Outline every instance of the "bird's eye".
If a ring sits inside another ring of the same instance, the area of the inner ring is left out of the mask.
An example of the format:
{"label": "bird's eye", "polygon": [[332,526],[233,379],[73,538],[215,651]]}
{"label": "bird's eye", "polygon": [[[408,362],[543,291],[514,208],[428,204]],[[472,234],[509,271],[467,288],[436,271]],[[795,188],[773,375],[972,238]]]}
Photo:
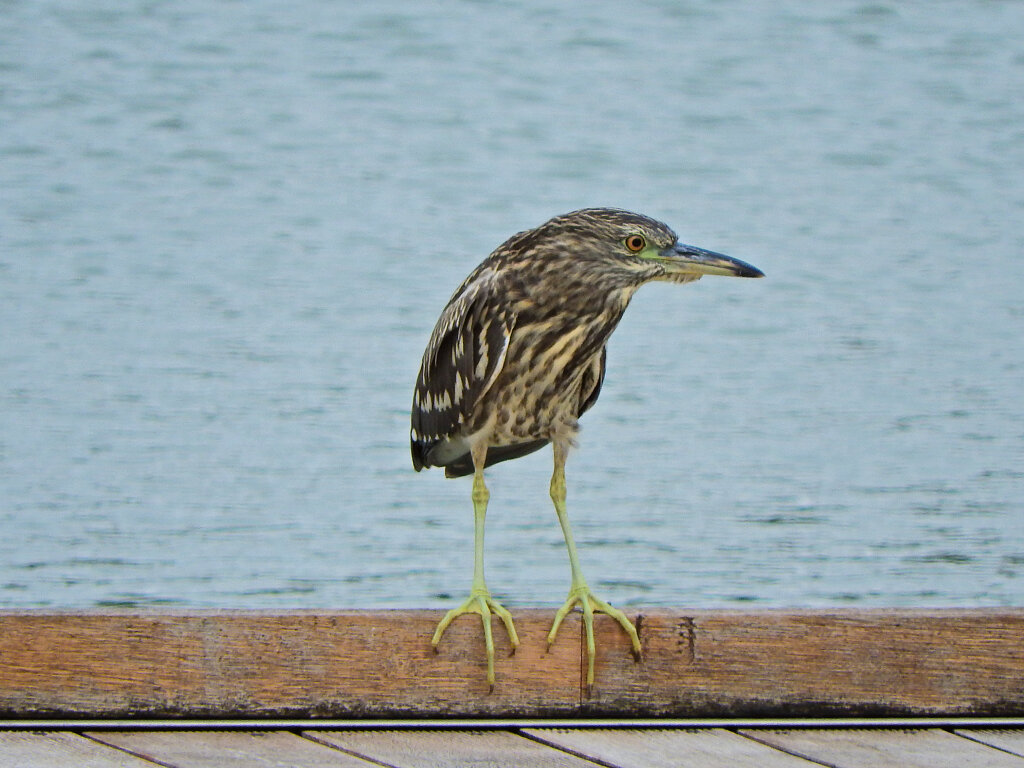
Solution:
{"label": "bird's eye", "polygon": [[634,234],[627,237],[624,242],[628,250],[634,253],[637,253],[643,250],[646,246],[646,242],[644,237],[638,234]]}

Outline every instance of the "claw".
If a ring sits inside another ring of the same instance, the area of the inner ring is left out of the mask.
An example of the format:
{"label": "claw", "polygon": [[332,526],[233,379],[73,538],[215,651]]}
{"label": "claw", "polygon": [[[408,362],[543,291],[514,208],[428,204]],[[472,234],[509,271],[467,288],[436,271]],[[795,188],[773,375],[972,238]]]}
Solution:
{"label": "claw", "polygon": [[635,660],[639,661],[641,657],[641,644],[635,627],[625,614],[594,595],[584,582],[573,586],[566,601],[557,612],[551,629],[547,638],[548,648],[554,641],[558,630],[566,615],[578,604],[582,610],[587,654],[587,669],[586,684],[589,692],[594,683],[594,665],[596,650],[593,629],[593,615],[595,611],[604,613],[617,621],[630,638],[632,646],[631,650]]}
{"label": "claw", "polygon": [[509,636],[513,654],[520,643],[509,611],[496,601],[485,591],[474,590],[462,605],[448,611],[437,627],[431,641],[435,654],[442,636],[450,624],[460,615],[472,613],[480,615],[483,629],[487,664],[487,679],[489,686],[489,692],[493,692],[495,683],[494,660],[494,646],[491,625],[491,611],[502,620]]}

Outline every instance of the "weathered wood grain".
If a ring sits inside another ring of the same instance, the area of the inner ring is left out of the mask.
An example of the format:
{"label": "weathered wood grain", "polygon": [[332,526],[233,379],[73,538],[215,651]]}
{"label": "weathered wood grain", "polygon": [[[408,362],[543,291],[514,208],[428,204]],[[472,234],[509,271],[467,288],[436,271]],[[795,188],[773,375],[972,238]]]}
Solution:
{"label": "weathered wood grain", "polygon": [[786,751],[839,768],[960,768],[977,766],[987,768],[1024,768],[1024,759],[940,729],[903,730],[899,729],[808,729],[782,731],[760,730],[740,730],[743,734]]}
{"label": "weathered wood grain", "polygon": [[607,617],[598,616],[596,684],[588,691],[581,681],[584,667],[578,615],[571,615],[549,653],[545,643],[552,611],[516,610],[522,645],[511,657],[504,629],[495,623],[497,686],[488,693],[481,632],[475,616],[462,617],[448,630],[436,655],[428,643],[440,611],[105,613],[0,613],[0,718],[39,717],[347,718],[370,717],[560,717],[577,715],[623,717],[1008,716],[1024,714],[1024,609],[949,611],[876,610],[831,612],[656,611],[638,617],[645,658],[635,663],[622,630]]}
{"label": "weathered wood grain", "polygon": [[681,765],[774,768],[878,766],[979,766],[1005,768],[1024,766],[1024,759],[986,747],[983,738],[1020,735],[1020,731],[957,729],[964,739],[940,729],[833,729],[826,724],[819,728],[777,729],[751,729],[743,735],[720,729],[613,728],[529,729],[518,732],[502,729],[479,732],[472,729],[418,730],[377,729],[309,732],[305,737],[286,731],[104,731],[81,734],[73,732],[0,732],[0,765],[39,768],[140,768],[159,764],[171,768],[278,766],[313,768],[389,765],[398,768],[446,768],[450,766],[594,766],[576,756],[585,756],[611,768],[655,768]]}
{"label": "weathered wood grain", "polygon": [[703,768],[812,768],[819,765],[724,729],[697,730],[667,729],[524,729],[524,733],[545,743],[556,745],[575,754],[615,767],[638,766],[645,768],[677,768],[681,766],[699,766]]}
{"label": "weathered wood grain", "polygon": [[494,626],[498,673],[496,690],[488,692],[482,635],[477,617],[462,617],[447,632],[437,654],[429,642],[440,613],[420,611],[321,613],[118,614],[0,615],[0,716],[67,716],[314,717],[499,715],[512,711],[563,714],[574,712],[579,702],[579,646],[571,638],[580,631],[577,618],[566,629],[566,639],[546,652],[547,619],[526,613],[517,623],[522,646],[512,657],[503,627]]}
{"label": "weathered wood grain", "polygon": [[1024,757],[1024,730],[1020,729],[954,729],[956,734],[997,748],[1016,755]]}
{"label": "weathered wood grain", "polygon": [[582,705],[586,713],[618,715],[629,710],[633,702],[642,701],[646,715],[799,717],[848,716],[1016,715],[1024,712],[1024,613],[1021,609],[924,611],[880,610],[788,612],[650,612],[640,620],[644,662],[636,665],[630,658],[626,639],[612,620],[599,616],[598,657],[595,688]]}
{"label": "weathered wood grain", "polygon": [[96,742],[78,734],[66,732],[43,733],[23,732],[0,732],[0,765],[21,768],[107,768],[153,768],[153,763]]}
{"label": "weathered wood grain", "polygon": [[253,768],[257,766],[287,766],[291,768],[368,768],[376,764],[289,732],[273,731],[266,732],[216,731],[183,732],[179,731],[102,731],[88,734],[93,739],[114,746],[158,763],[176,768]]}
{"label": "weathered wood grain", "polygon": [[595,768],[593,763],[507,731],[461,731],[394,730],[390,731],[319,731],[308,733],[309,737],[396,768],[509,768]]}

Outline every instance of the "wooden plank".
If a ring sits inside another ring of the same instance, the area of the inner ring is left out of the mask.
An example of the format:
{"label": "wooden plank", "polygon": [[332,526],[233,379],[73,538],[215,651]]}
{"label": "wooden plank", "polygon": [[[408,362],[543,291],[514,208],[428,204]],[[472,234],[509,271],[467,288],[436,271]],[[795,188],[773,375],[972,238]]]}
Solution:
{"label": "wooden plank", "polygon": [[441,611],[262,612],[104,613],[0,613],[0,718],[48,717],[339,718],[378,717],[653,717],[1000,716],[1024,712],[1024,688],[1019,682],[1024,662],[1024,609],[940,611],[681,612],[664,610],[638,616],[645,658],[635,663],[620,627],[605,616],[597,616],[597,682],[589,692],[582,684],[583,659],[579,615],[571,614],[550,653],[545,642],[552,611],[531,609],[515,611],[522,645],[512,657],[504,630],[495,620],[497,687],[488,693],[481,631],[475,616],[461,617],[447,632],[437,654],[428,643]]}
{"label": "wooden plank", "polygon": [[104,731],[87,734],[92,738],[157,762],[177,768],[206,768],[215,764],[219,768],[253,768],[257,766],[287,766],[291,768],[368,768],[372,763],[289,732],[199,731],[135,731],[113,732]]}
{"label": "wooden plank", "polygon": [[397,768],[454,768],[458,767],[489,768],[593,768],[594,763],[507,731],[418,730],[356,731],[315,731],[306,733],[308,737]]}
{"label": "wooden plank", "polygon": [[969,729],[954,729],[955,734],[978,741],[1016,755],[1024,757],[1024,730],[1018,729],[988,729],[973,728]]}
{"label": "wooden plank", "polygon": [[545,743],[556,745],[574,754],[610,765],[625,768],[677,768],[682,765],[700,766],[704,768],[812,768],[818,764],[776,749],[724,729],[531,729],[522,732]]}
{"label": "wooden plank", "polygon": [[153,768],[153,763],[96,742],[77,734],[65,732],[39,733],[32,732],[0,732],[0,765],[22,768],[67,768],[72,765],[76,768]]}
{"label": "wooden plank", "polygon": [[838,768],[941,768],[963,768],[967,766],[983,766],[987,768],[1024,768],[1024,759],[939,729],[904,730],[900,729],[815,729],[765,730],[741,729],[740,733],[788,752]]}
{"label": "wooden plank", "polygon": [[1018,715],[1024,708],[1024,687],[1019,682],[1024,663],[1024,609],[918,611],[880,610],[787,612],[651,612],[640,619],[644,661],[638,665],[628,655],[628,642],[616,623],[604,616],[598,617],[596,686],[582,708],[590,715],[624,716],[637,710],[649,716],[732,717],[917,716]]}
{"label": "wooden plank", "polygon": [[[841,768],[887,766],[979,766],[1009,768],[1024,766],[1024,759],[1004,750],[1020,749],[1021,730],[963,729],[965,739],[940,729],[752,729],[741,735],[720,729],[529,729],[525,738],[506,731],[436,730],[384,730],[314,731],[305,738],[289,732],[144,731],[91,733],[84,736],[68,732],[0,732],[0,766],[102,768],[142,768],[146,766],[248,768],[261,765],[300,768],[353,767],[386,764],[397,768],[467,766],[593,766],[585,757],[613,768],[676,766],[680,765],[799,768],[826,765]],[[991,736],[993,748],[979,742]]]}
{"label": "wooden plank", "polygon": [[329,717],[490,715],[524,711],[552,715],[572,713],[579,707],[579,646],[571,639],[579,630],[578,617],[570,617],[565,640],[546,652],[549,612],[519,612],[516,625],[523,645],[512,657],[503,627],[494,626],[498,674],[496,691],[488,693],[482,634],[477,617],[462,617],[448,631],[437,654],[429,643],[440,612],[390,611],[331,613],[199,613],[173,614],[113,613],[0,615],[0,717],[170,717]]}

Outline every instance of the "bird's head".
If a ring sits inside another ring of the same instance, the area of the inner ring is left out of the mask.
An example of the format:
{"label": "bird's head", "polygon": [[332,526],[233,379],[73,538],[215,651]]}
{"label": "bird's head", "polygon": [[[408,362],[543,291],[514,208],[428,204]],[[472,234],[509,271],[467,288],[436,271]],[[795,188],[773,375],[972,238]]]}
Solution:
{"label": "bird's head", "polygon": [[719,275],[745,277],[762,277],[763,273],[755,267],[742,261],[719,253],[680,243],[675,233],[667,225],[645,216],[618,209],[595,208],[576,211],[553,219],[544,226],[555,239],[560,239],[575,257],[594,261],[625,276],[631,276],[637,283],[657,280],[684,283],[696,280],[705,275]]}

